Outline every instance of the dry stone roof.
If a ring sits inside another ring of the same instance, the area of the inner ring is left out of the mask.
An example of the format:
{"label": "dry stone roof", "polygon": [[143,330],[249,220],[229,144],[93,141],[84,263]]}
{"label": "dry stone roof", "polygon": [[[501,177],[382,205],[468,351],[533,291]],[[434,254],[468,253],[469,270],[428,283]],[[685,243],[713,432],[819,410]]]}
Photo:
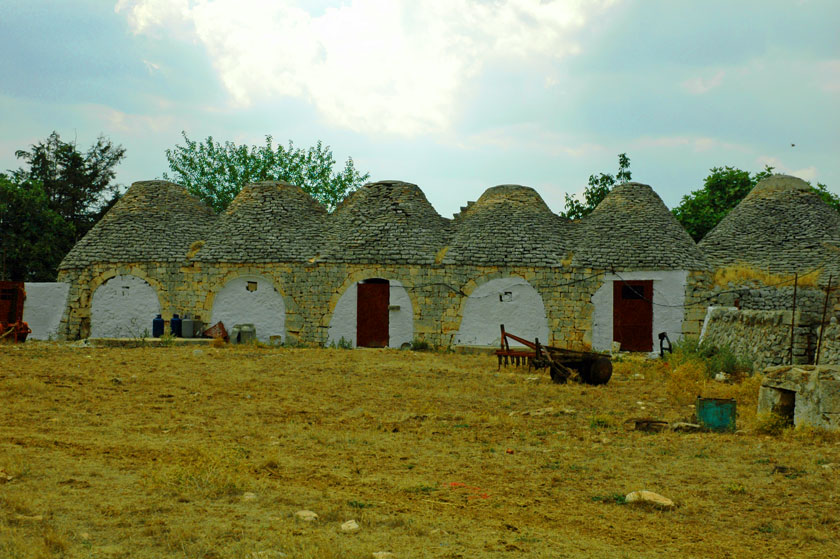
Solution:
{"label": "dry stone roof", "polygon": [[404,263],[434,264],[436,252],[444,245],[449,235],[449,221],[439,215],[426,198],[423,192],[414,184],[398,181],[382,181],[367,184],[347,197],[328,218],[327,237],[319,260],[339,262]]}
{"label": "dry stone roof", "polygon": [[637,270],[707,270],[708,265],[695,243],[650,186],[634,182],[628,182],[614,187],[590,215],[581,220],[576,229],[576,252],[572,265],[596,269]]}
{"label": "dry stone roof", "polygon": [[476,203],[468,205],[454,220],[455,233],[442,261],[446,264],[477,265],[504,265],[559,266],[570,249],[567,231],[570,226],[569,221],[552,213],[535,189],[518,185],[499,185],[486,190]]}
{"label": "dry stone roof", "polygon": [[97,262],[123,263],[148,261],[157,262],[168,262],[183,261],[191,245],[195,240],[202,239],[212,227],[216,219],[216,215],[211,208],[187,192],[184,187],[167,181],[142,181],[134,183],[122,197],[90,231],[78,242],[62,261],[59,269],[81,268]]}
{"label": "dry stone roof", "polygon": [[836,272],[840,266],[840,214],[821,199],[804,180],[786,175],[774,175],[759,182],[753,189],[698,245],[709,261],[718,266],[744,263],[775,273],[802,272],[824,267]]}
{"label": "dry stone roof", "polygon": [[269,262],[302,261],[310,259],[318,252],[322,239],[326,209],[301,188],[282,181],[266,181],[246,185],[219,218],[202,249],[196,255],[196,260],[212,262]]}

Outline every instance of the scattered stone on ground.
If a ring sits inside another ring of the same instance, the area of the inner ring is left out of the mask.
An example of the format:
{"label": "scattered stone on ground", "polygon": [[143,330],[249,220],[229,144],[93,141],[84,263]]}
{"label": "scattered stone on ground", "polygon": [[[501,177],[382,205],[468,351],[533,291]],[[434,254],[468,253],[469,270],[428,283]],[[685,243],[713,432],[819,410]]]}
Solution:
{"label": "scattered stone on ground", "polygon": [[298,519],[307,522],[312,522],[318,519],[318,515],[314,512],[309,510],[301,510],[296,512],[294,516]]}
{"label": "scattered stone on ground", "polygon": [[346,532],[354,532],[359,530],[359,524],[355,520],[351,519],[341,524],[341,531]]}
{"label": "scattered stone on ground", "polygon": [[630,492],[625,498],[626,503],[649,506],[661,509],[672,509],[675,507],[675,503],[670,499],[654,492],[643,490]]}
{"label": "scattered stone on ground", "polygon": [[509,413],[509,416],[515,416],[517,415],[538,417],[550,414],[554,412],[554,407],[547,407],[538,409],[526,411],[513,411]]}
{"label": "scattered stone on ground", "polygon": [[714,380],[720,382],[728,382],[730,379],[730,375],[724,372],[720,372],[715,375]]}
{"label": "scattered stone on ground", "polygon": [[245,492],[240,498],[244,501],[252,501],[257,499],[257,495],[255,493],[251,492]]}
{"label": "scattered stone on ground", "polygon": [[12,481],[15,478],[9,474],[2,469],[0,469],[0,483],[4,483]]}
{"label": "scattered stone on ground", "polygon": [[829,463],[825,464],[822,464],[822,468],[830,471],[833,470],[838,469],[839,466],[840,468],[840,464],[834,463]]}
{"label": "scattered stone on ground", "polygon": [[12,517],[17,521],[28,522],[38,522],[43,521],[44,516],[40,515],[26,515],[16,514]]}
{"label": "scattered stone on ground", "polygon": [[671,430],[678,432],[698,432],[702,430],[701,426],[697,424],[686,422],[677,422],[671,425]]}
{"label": "scattered stone on ground", "polygon": [[647,417],[645,418],[632,418],[625,421],[625,424],[629,426],[631,430],[650,432],[660,432],[668,428],[669,423],[666,421]]}
{"label": "scattered stone on ground", "polygon": [[194,355],[192,356],[198,357],[203,355],[204,354],[203,350],[199,349],[194,349],[192,353]]}
{"label": "scattered stone on ground", "polygon": [[373,552],[372,555],[373,559],[394,559],[395,555],[391,552],[383,551],[379,551],[377,552]]}

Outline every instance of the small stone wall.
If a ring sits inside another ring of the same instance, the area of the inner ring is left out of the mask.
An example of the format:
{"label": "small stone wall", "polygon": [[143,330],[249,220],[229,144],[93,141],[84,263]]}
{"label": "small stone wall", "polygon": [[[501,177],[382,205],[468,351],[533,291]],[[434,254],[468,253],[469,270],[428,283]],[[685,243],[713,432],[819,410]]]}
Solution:
{"label": "small stone wall", "polygon": [[790,419],[794,426],[812,426],[835,430],[840,430],[840,366],[783,366],[767,368],[764,372],[765,377],[759,392],[758,413],[773,413]]}
{"label": "small stone wall", "polygon": [[834,318],[831,323],[825,326],[823,333],[822,344],[820,350],[819,360],[818,364],[823,365],[840,365],[840,326]]}
{"label": "small stone wall", "polygon": [[[728,345],[736,354],[750,357],[756,370],[769,366],[790,364],[791,311],[777,311],[743,310],[731,307],[709,307],[705,323],[702,341],[707,341],[719,346]],[[797,311],[794,332],[794,363],[805,364],[811,362],[816,343],[812,327],[801,325],[801,315]]]}

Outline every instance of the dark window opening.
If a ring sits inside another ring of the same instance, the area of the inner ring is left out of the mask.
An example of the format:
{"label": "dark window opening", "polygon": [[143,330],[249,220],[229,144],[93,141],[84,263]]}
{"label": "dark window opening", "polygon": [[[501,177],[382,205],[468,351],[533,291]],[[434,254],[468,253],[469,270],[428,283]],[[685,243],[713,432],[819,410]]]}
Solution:
{"label": "dark window opening", "polygon": [[250,292],[254,292],[257,290],[258,286],[258,282],[252,281],[247,281],[246,290]]}
{"label": "dark window opening", "polygon": [[622,286],[621,295],[622,299],[627,300],[644,300],[644,287],[641,285],[628,285],[626,284]]}

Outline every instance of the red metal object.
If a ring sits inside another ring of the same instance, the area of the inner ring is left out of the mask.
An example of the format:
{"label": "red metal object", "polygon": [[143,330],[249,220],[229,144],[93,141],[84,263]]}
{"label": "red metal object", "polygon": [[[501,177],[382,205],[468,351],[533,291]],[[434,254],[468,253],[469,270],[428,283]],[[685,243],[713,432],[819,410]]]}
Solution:
{"label": "red metal object", "polygon": [[1,281],[0,286],[0,341],[24,342],[31,331],[27,323],[23,322],[23,309],[26,296],[23,282]]}
{"label": "red metal object", "polygon": [[357,287],[357,338],[356,345],[360,347],[387,347],[389,340],[389,303],[390,293],[388,280],[374,279],[360,282]]}
{"label": "red metal object", "polygon": [[613,299],[613,340],[621,343],[621,349],[625,351],[648,352],[653,351],[653,310],[652,306],[653,292],[653,280],[643,281],[614,281]]}
{"label": "red metal object", "polygon": [[228,341],[228,334],[222,322],[220,321],[204,331],[203,334],[204,337],[215,338],[220,338]]}

